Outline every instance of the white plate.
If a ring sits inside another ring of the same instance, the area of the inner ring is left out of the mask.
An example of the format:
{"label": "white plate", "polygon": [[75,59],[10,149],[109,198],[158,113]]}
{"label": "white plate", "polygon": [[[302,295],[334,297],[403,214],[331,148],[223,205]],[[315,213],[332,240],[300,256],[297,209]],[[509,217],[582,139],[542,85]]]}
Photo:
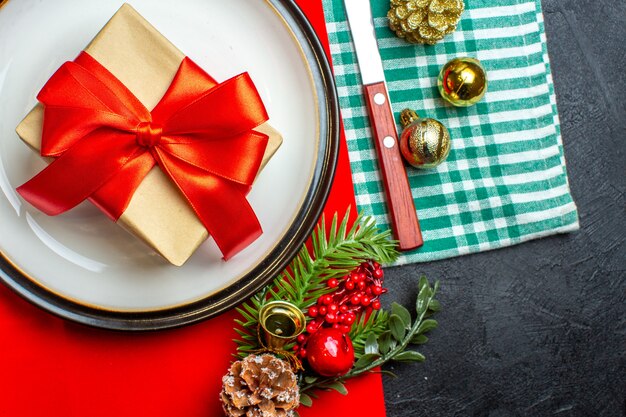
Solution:
{"label": "white plate", "polygon": [[37,211],[17,195],[15,189],[43,168],[45,163],[16,136],[14,128],[36,103],[35,95],[62,62],[73,59],[122,4],[121,0],[98,1],[60,0],[50,3],[33,0],[10,0],[0,11],[0,205],[0,229],[1,277],[13,288],[37,304],[57,314],[96,326],[131,329],[171,327],[214,315],[250,295],[280,271],[293,256],[311,230],[323,205],[334,170],[337,141],[336,99],[327,63],[317,40],[297,7],[287,0],[252,1],[248,0],[188,0],[176,2],[147,0],[134,0],[132,6],[178,47],[218,80],[223,80],[243,71],[249,71],[267,107],[271,123],[284,137],[283,145],[258,178],[249,199],[264,229],[262,237],[232,259],[225,263],[211,238],[181,267],[172,266],[107,218],[88,202],[61,216],[49,217]]}

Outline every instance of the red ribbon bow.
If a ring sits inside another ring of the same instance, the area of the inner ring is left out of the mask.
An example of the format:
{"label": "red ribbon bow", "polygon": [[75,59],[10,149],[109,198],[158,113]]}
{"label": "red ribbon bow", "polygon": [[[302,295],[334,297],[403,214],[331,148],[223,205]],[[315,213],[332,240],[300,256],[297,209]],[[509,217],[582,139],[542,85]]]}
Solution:
{"label": "red ribbon bow", "polygon": [[38,96],[45,107],[41,154],[57,158],[52,163],[32,179],[18,188],[18,192],[35,207],[49,215],[63,213],[89,198],[114,220],[118,219],[126,208],[134,192],[156,163],[181,191],[219,247],[226,260],[258,238],[262,232],[259,222],[246,198],[258,171],[267,145],[268,136],[252,130],[269,119],[255,86],[246,72],[219,84],[188,58],[183,60],[172,83],[162,99],[151,112],[111,73],[87,53],[82,52],[74,62],[66,62],[48,81]]}

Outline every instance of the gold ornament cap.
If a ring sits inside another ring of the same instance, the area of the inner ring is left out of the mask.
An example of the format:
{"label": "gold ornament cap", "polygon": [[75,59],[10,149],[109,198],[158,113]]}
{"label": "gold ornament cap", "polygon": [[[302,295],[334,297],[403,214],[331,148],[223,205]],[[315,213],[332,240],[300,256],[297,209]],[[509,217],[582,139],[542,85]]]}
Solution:
{"label": "gold ornament cap", "polygon": [[440,122],[434,119],[428,118],[421,118],[412,110],[406,109],[401,112],[400,118],[404,129],[400,138],[400,149],[403,156],[411,166],[418,168],[426,169],[435,167],[445,161],[449,154],[451,145],[450,135],[448,129]]}
{"label": "gold ornament cap", "polygon": [[447,101],[453,105],[459,107],[467,107],[475,104],[481,100],[487,90],[488,82],[486,73],[480,62],[476,59],[468,57],[460,57],[452,60],[445,64],[441,70],[438,79],[438,86],[441,96]]}

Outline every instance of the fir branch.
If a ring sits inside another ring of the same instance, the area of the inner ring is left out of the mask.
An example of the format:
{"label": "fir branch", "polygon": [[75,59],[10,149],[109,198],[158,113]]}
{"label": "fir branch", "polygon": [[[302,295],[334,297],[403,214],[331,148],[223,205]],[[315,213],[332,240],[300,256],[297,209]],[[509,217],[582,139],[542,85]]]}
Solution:
{"label": "fir branch", "polygon": [[382,264],[391,263],[397,259],[398,253],[395,241],[390,240],[390,231],[382,232],[378,230],[373,219],[359,215],[349,228],[349,208],[342,221],[338,224],[338,216],[336,212],[327,234],[324,216],[311,237],[312,252],[304,245],[288,267],[270,285],[236,309],[246,319],[241,321],[238,333],[240,338],[234,341],[238,344],[236,356],[243,358],[252,350],[259,348],[258,341],[258,312],[266,302],[277,300],[288,300],[305,312],[319,297],[332,291],[326,284],[327,279],[343,277],[367,260],[373,260]]}
{"label": "fir branch", "polygon": [[272,296],[276,299],[288,299],[303,311],[315,303],[320,296],[332,291],[326,285],[327,279],[342,277],[356,268],[365,260],[372,259],[380,263],[389,263],[394,261],[398,255],[395,242],[389,239],[390,231],[379,232],[372,220],[359,215],[348,231],[349,209],[339,226],[337,213],[333,218],[328,235],[326,231],[324,216],[312,236],[312,256],[305,245],[288,269],[277,280],[279,290]]}
{"label": "fir branch", "polygon": [[389,315],[386,311],[382,310],[373,311],[371,315],[361,314],[359,320],[354,323],[349,335],[354,348],[355,358],[358,360],[365,352],[366,341],[369,335],[373,334],[377,337],[387,330]]}
{"label": "fir branch", "polygon": [[[327,279],[344,277],[368,259],[384,264],[392,262],[398,257],[396,242],[390,240],[390,232],[379,232],[372,220],[359,215],[348,230],[349,211],[340,224],[336,213],[327,234],[324,217],[311,237],[312,252],[304,245],[286,270],[268,286],[237,308],[242,318],[236,320],[238,337],[235,341],[238,346],[236,355],[242,358],[260,348],[258,341],[258,323],[259,311],[265,303],[275,300],[288,300],[305,312],[320,296],[333,291],[327,284]],[[425,357],[417,351],[407,350],[408,344],[423,344],[429,340],[424,334],[437,326],[437,321],[428,318],[435,312],[440,310],[440,304],[434,297],[438,287],[438,281],[432,288],[426,278],[422,277],[419,282],[419,291],[416,304],[417,319],[412,323],[410,311],[394,302],[390,313],[382,310],[367,314],[361,314],[350,333],[354,348],[356,361],[352,370],[342,377],[329,378],[303,373],[298,374],[302,405],[311,406],[316,389],[333,390],[345,395],[347,391],[344,385],[346,380],[369,372],[391,360],[404,362],[423,361]]]}

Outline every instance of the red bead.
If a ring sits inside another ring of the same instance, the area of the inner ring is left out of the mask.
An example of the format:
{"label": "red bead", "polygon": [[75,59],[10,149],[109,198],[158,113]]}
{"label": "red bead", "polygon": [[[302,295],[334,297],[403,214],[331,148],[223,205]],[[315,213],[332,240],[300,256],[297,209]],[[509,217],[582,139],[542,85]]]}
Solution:
{"label": "red bead", "polygon": [[354,295],[353,297],[352,295],[350,302],[354,305],[359,305],[361,302],[361,297],[358,295]]}
{"label": "red bead", "polygon": [[359,280],[358,285],[359,290],[364,290],[366,287],[366,283],[364,281],[360,281]]}
{"label": "red bead", "polygon": [[340,329],[341,325],[337,323],[334,323],[332,327],[334,329]]}
{"label": "red bead", "polygon": [[318,306],[319,305],[323,305],[324,297],[325,296],[320,296],[317,301]]}
{"label": "red bead", "polygon": [[328,323],[334,323],[336,320],[336,315],[333,313],[328,312],[330,313],[326,314],[325,321]]}
{"label": "red bead", "polygon": [[384,274],[384,271],[380,268],[378,268],[374,270],[373,275],[375,278],[379,279],[383,278]]}
{"label": "red bead", "polygon": [[297,338],[297,342],[301,344],[305,342],[306,338],[307,337],[303,334],[299,334]]}
{"label": "red bead", "polygon": [[369,285],[366,289],[366,294],[371,296],[373,294],[372,289],[371,285],[370,287]]}
{"label": "red bead", "polygon": [[292,349],[293,349],[293,351],[297,353],[299,351],[300,347],[300,345],[296,344],[295,344]]}
{"label": "red bead", "polygon": [[374,261],[373,260],[372,265],[374,269],[378,269],[380,268],[380,264],[378,262]]}
{"label": "red bead", "polygon": [[309,316],[314,318],[318,316],[319,312],[318,308],[314,306],[313,306],[309,308],[308,313]]}
{"label": "red bead", "polygon": [[350,326],[346,325],[342,325],[340,330],[341,330],[342,333],[346,334],[350,332]]}
{"label": "red bead", "polygon": [[368,306],[371,302],[370,298],[368,296],[364,296],[361,301],[361,304],[364,306]]}
{"label": "red bead", "polygon": [[325,306],[320,306],[318,310],[319,311],[319,315],[323,316],[327,314],[327,307]]}
{"label": "red bead", "polygon": [[339,311],[343,313],[346,313],[348,310],[348,306],[344,304],[343,304],[339,307]]}
{"label": "red bead", "polygon": [[348,313],[350,314],[347,314],[343,317],[342,322],[347,325],[349,325],[353,324],[356,318],[356,316],[352,313]]}
{"label": "red bead", "polygon": [[328,305],[332,303],[333,301],[333,300],[332,296],[328,295],[326,295],[322,297],[324,297],[323,304]]}
{"label": "red bead", "polygon": [[382,286],[378,285],[374,285],[372,288],[372,293],[377,296],[382,294],[383,290]]}
{"label": "red bead", "polygon": [[305,358],[307,356],[307,352],[306,349],[300,349],[298,353],[298,356],[301,358]]}
{"label": "red bead", "polygon": [[345,286],[346,290],[348,290],[350,291],[354,289],[355,287],[355,286],[354,282],[350,281],[346,281]]}
{"label": "red bead", "polygon": [[316,324],[314,323],[310,323],[306,328],[307,332],[311,334],[316,332],[317,328]]}
{"label": "red bead", "polygon": [[365,281],[366,277],[367,277],[365,273],[364,272],[360,272],[362,273],[359,273],[359,280],[360,282]]}
{"label": "red bead", "polygon": [[336,313],[338,310],[339,308],[336,303],[335,305],[334,303],[328,306],[328,311],[334,313]]}
{"label": "red bead", "polygon": [[376,300],[377,301],[372,302],[371,307],[375,310],[380,310],[381,306],[381,305],[380,301]]}
{"label": "red bead", "polygon": [[339,283],[337,279],[333,278],[331,279],[329,279],[327,283],[329,288],[335,288],[337,287]]}

